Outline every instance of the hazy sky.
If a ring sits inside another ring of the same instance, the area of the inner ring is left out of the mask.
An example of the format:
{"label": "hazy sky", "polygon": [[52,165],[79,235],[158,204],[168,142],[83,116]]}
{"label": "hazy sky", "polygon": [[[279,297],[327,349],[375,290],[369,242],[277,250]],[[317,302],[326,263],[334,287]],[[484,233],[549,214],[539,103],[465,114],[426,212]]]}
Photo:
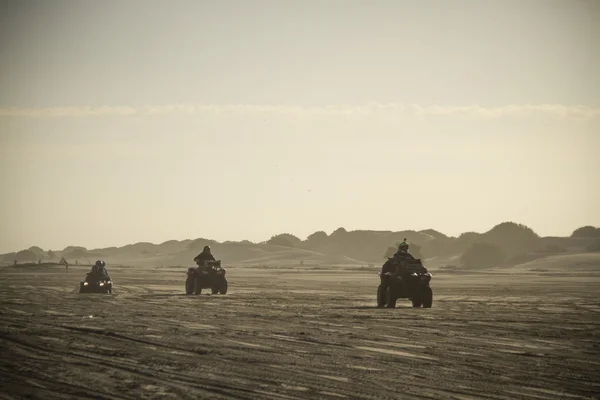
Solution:
{"label": "hazy sky", "polygon": [[57,250],[75,244],[93,248],[138,242],[205,237],[220,240],[265,240],[275,233],[290,232],[303,238],[317,230],[333,231],[337,228],[395,230],[433,228],[454,236],[466,231],[485,231],[506,220],[527,224],[542,235],[567,235],[580,225],[600,225],[600,1],[555,0],[269,1],[46,1],[0,1],[0,222],[0,252],[14,251],[34,245]]}

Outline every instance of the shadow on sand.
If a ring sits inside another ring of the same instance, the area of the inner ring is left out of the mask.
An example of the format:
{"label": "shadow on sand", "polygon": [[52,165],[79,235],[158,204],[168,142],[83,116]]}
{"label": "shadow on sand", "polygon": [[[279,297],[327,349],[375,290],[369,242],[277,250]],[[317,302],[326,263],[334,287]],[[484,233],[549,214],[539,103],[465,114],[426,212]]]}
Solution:
{"label": "shadow on sand", "polygon": [[165,297],[197,297],[201,295],[188,295],[184,293],[168,293],[164,294],[143,294],[138,297],[148,297],[153,298],[158,297],[156,298]]}
{"label": "shadow on sand", "polygon": [[371,305],[373,306],[343,306],[331,307],[331,309],[349,310],[353,310],[372,309],[377,309],[379,308],[375,305]]}
{"label": "shadow on sand", "polygon": [[188,295],[184,293],[168,293],[156,294],[152,293],[150,294],[145,294],[139,295],[139,297],[146,298],[166,298],[177,297],[200,298],[209,297],[220,298],[224,298],[227,296],[219,295],[214,295],[210,293],[204,293],[196,295]]}

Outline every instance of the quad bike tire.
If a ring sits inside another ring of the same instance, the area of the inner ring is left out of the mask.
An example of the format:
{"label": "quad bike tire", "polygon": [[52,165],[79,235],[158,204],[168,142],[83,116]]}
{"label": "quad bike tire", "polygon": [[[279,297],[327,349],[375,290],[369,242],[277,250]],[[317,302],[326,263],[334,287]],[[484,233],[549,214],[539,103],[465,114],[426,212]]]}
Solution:
{"label": "quad bike tire", "polygon": [[194,294],[195,284],[195,282],[193,278],[189,277],[186,279],[185,286],[185,291],[186,295],[190,295]]}
{"label": "quad bike tire", "polygon": [[200,282],[200,277],[196,277],[196,278],[194,281],[194,294],[196,295],[200,295],[202,292],[202,288]]}
{"label": "quad bike tire", "polygon": [[431,287],[427,286],[428,287],[424,287],[421,291],[421,295],[422,303],[423,308],[431,308],[432,306],[433,299],[433,295]]}
{"label": "quad bike tire", "polygon": [[227,293],[228,287],[228,283],[226,279],[223,279],[223,280],[219,289],[219,293],[222,295],[224,295]]}
{"label": "quad bike tire", "polygon": [[223,278],[216,282],[214,286],[211,288],[212,294],[219,294],[223,295],[227,293],[228,285],[228,284],[227,280]]}
{"label": "quad bike tire", "polygon": [[415,297],[411,299],[412,303],[412,307],[417,308],[421,307],[422,306],[422,302],[421,295],[420,293],[415,296]]}
{"label": "quad bike tire", "polygon": [[413,308],[414,307],[432,308],[432,300],[432,289],[428,286],[420,288],[415,298],[412,299]]}
{"label": "quad bike tire", "polygon": [[391,284],[386,289],[386,304],[387,308],[395,308],[396,306],[397,299],[395,295],[395,292]]}
{"label": "quad bike tire", "polygon": [[377,291],[377,308],[381,308],[385,307],[386,303],[386,296],[387,292],[385,287],[381,285],[379,285]]}

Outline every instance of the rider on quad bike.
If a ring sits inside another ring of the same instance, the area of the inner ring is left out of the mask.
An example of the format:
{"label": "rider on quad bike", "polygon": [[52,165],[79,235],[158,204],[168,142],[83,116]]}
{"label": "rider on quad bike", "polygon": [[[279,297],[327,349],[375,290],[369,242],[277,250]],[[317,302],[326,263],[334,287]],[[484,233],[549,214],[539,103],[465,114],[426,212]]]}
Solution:
{"label": "rider on quad bike", "polygon": [[409,245],[406,241],[408,240],[405,237],[403,241],[398,246],[398,250],[396,254],[399,253],[408,253]]}
{"label": "rider on quad bike", "polygon": [[205,261],[216,261],[215,257],[212,255],[210,247],[208,245],[204,247],[202,252],[195,257],[194,260],[198,266],[198,267],[202,267],[205,265]]}
{"label": "rider on quad bike", "polygon": [[221,265],[221,261],[216,259],[212,254],[209,246],[205,246],[202,252],[194,258],[198,268],[189,267],[187,273],[187,277],[185,287],[187,295],[196,294],[201,294],[202,289],[211,289],[212,294],[226,294],[228,282],[225,276],[226,270]]}
{"label": "rider on quad bike", "polygon": [[400,244],[397,252],[385,262],[379,274],[381,281],[377,291],[377,301],[378,307],[385,307],[394,308],[396,304],[396,300],[400,298],[405,298],[411,300],[414,307],[419,307],[430,308],[432,303],[432,291],[429,283],[431,279],[431,275],[427,270],[420,260],[411,255],[408,251],[409,246],[404,238],[404,242]]}
{"label": "rider on quad bike", "polygon": [[391,259],[383,265],[381,274],[389,273],[393,274],[397,276],[400,284],[405,288],[406,286],[406,282],[404,278],[407,271],[406,268],[406,263],[410,263],[416,259],[408,252],[409,246],[405,237],[403,241],[398,245],[398,249]]}
{"label": "rider on quad bike", "polygon": [[97,280],[104,279],[109,279],[109,275],[105,266],[107,264],[102,260],[97,260],[93,266],[92,265],[92,270],[90,275]]}
{"label": "rider on quad bike", "polygon": [[399,263],[405,260],[414,260],[415,258],[408,252],[409,246],[409,244],[405,241],[408,239],[404,238],[404,241],[398,245],[398,249],[396,253],[394,254],[392,258],[393,258],[395,262]]}
{"label": "rider on quad bike", "polygon": [[99,260],[92,266],[92,270],[86,274],[85,280],[80,282],[80,288],[79,293],[112,293],[112,281],[105,266],[105,262],[103,260]]}

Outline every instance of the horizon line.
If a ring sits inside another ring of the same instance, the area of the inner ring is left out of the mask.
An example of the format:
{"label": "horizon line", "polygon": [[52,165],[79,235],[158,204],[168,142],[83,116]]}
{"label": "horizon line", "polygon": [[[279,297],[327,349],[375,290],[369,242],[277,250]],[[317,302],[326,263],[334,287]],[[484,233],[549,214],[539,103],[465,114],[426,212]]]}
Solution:
{"label": "horizon line", "polygon": [[205,237],[177,239],[168,239],[159,243],[147,241],[141,241],[119,245],[89,248],[80,244],[71,244],[59,249],[54,250],[51,248],[45,249],[37,245],[32,245],[23,249],[6,253],[0,253],[0,255],[14,253],[34,247],[38,247],[45,251],[62,251],[66,248],[71,247],[82,247],[89,251],[106,249],[111,248],[120,248],[131,245],[143,243],[147,243],[158,246],[171,241],[183,242],[184,241],[193,241],[201,239],[208,241],[213,241],[223,245],[227,242],[241,243],[239,242],[247,241],[255,245],[263,244],[275,236],[284,234],[288,234],[296,237],[302,241],[305,241],[311,235],[318,232],[325,232],[329,238],[336,230],[343,229],[349,232],[363,231],[368,232],[379,232],[402,233],[408,232],[419,233],[430,230],[435,231],[451,239],[458,239],[461,235],[471,233],[482,235],[490,231],[498,226],[506,223],[518,225],[522,225],[532,230],[535,234],[541,238],[553,238],[551,237],[567,238],[572,237],[573,232],[580,228],[591,226],[598,229],[598,227],[589,224],[580,226],[573,229],[570,234],[565,236],[549,235],[541,235],[528,225],[512,221],[504,221],[494,225],[489,229],[483,232],[469,231],[464,231],[455,236],[450,235],[433,228],[429,228],[417,230],[412,229],[398,230],[357,229],[349,230],[343,227],[339,227],[335,229],[329,234],[323,230],[316,230],[303,239],[289,232],[285,232],[274,234],[269,238],[261,241],[253,241],[248,239],[236,240],[225,240],[221,241]]}

